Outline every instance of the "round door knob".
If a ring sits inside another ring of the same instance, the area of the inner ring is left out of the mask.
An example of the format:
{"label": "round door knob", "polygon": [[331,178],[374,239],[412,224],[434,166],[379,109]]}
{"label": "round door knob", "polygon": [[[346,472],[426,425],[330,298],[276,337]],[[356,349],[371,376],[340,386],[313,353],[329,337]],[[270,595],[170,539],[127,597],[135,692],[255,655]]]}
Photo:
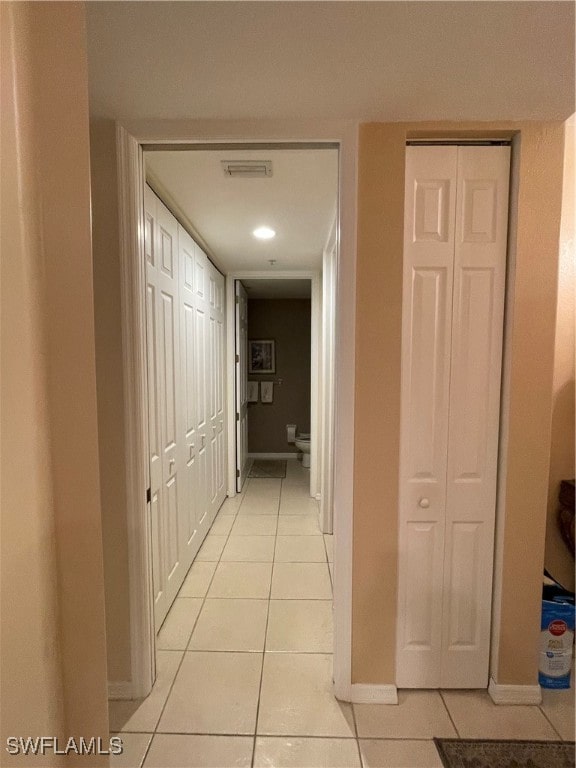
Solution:
{"label": "round door knob", "polygon": [[419,500],[419,506],[422,508],[428,508],[430,505],[429,499],[425,497],[424,497]]}

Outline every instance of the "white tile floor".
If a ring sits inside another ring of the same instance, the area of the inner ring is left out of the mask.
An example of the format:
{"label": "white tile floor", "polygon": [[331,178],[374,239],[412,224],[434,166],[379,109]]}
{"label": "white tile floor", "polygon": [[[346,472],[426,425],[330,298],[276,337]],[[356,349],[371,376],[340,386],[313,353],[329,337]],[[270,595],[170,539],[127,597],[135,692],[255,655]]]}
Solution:
{"label": "white tile floor", "polygon": [[126,752],[112,761],[114,768],[225,768],[240,766],[252,768],[440,768],[441,764],[431,737],[574,739],[574,690],[563,692],[545,691],[542,706],[496,707],[483,691],[400,691],[398,706],[352,705],[336,702],[331,689],[332,641],[331,536],[321,536],[316,502],[308,497],[309,474],[299,463],[289,461],[285,480],[248,479],[242,496],[225,502],[158,636],[157,680],[150,696],[142,702],[110,702],[110,729],[121,734]]}

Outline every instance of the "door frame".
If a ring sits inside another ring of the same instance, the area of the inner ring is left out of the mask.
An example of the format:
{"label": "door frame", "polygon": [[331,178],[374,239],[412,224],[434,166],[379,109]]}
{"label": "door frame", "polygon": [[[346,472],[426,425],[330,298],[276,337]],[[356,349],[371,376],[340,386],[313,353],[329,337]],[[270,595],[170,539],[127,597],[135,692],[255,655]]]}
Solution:
{"label": "door frame", "polygon": [[273,280],[299,279],[311,281],[311,379],[310,383],[311,401],[310,437],[311,449],[310,495],[319,500],[321,485],[321,460],[320,407],[322,400],[322,376],[320,355],[322,327],[321,306],[321,277],[319,271],[309,270],[288,270],[271,272],[256,270],[244,270],[226,274],[226,291],[227,331],[228,346],[226,355],[228,383],[228,496],[232,497],[236,495],[236,424],[235,383],[236,375],[235,352],[235,281],[260,279]]}
{"label": "door frame", "polygon": [[252,121],[130,120],[116,123],[116,137],[119,209],[124,415],[127,525],[128,535],[131,679],[121,693],[126,698],[142,698],[150,693],[155,677],[155,644],[151,574],[151,540],[149,506],[145,497],[149,486],[148,465],[147,403],[145,324],[144,217],[143,195],[145,179],[143,148],[178,148],[184,145],[255,145],[271,149],[278,145],[332,144],[339,149],[339,195],[340,227],[337,259],[335,388],[336,392],[334,452],[334,659],[333,676],[335,697],[346,702],[351,700],[353,472],[354,451],[355,319],[358,124],[351,121]]}

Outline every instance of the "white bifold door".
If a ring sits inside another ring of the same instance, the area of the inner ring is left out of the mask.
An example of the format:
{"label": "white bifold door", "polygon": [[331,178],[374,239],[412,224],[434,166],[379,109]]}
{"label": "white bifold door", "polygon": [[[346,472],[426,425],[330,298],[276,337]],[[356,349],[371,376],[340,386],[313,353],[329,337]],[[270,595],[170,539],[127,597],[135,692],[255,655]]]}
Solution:
{"label": "white bifold door", "polygon": [[510,149],[502,146],[409,146],[406,161],[403,309],[397,666],[398,687],[439,688],[486,688],[488,681],[503,327],[507,241]]}
{"label": "white bifold door", "polygon": [[150,188],[145,186],[145,244],[149,446],[150,468],[150,507],[155,625],[159,628],[171,605],[225,495],[224,382],[224,278]]}
{"label": "white bifold door", "polygon": [[236,348],[235,371],[236,423],[236,492],[241,492],[248,470],[248,418],[247,395],[248,360],[248,300],[246,291],[241,282],[236,279],[235,284],[235,344]]}

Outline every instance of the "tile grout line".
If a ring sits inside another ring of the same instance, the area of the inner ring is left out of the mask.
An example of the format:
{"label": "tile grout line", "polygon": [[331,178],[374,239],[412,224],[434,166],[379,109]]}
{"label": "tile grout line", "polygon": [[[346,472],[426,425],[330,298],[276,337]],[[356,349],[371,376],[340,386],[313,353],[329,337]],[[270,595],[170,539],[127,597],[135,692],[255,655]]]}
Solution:
{"label": "tile grout line", "polygon": [[546,720],[550,725],[558,737],[558,739],[562,741],[566,741],[561,735],[542,707],[542,704],[538,705],[537,706],[537,707],[540,711]]}
{"label": "tile grout line", "polygon": [[449,708],[444,698],[443,693],[441,689],[438,690],[441,699],[443,703],[449,718],[456,733],[458,739],[462,738],[460,735],[459,731],[453,718]]}
{"label": "tile grout line", "polygon": [[[188,651],[188,647],[202,611],[210,588],[216,573],[218,564],[213,573],[207,588],[197,615],[187,642],[186,647],[183,651],[178,667],[170,685],[167,695],[155,725],[152,737],[145,757],[147,757],[148,753],[156,735],[162,718],[173,690],[177,678],[185,658]],[[223,505],[221,505],[212,522],[211,528]],[[225,546],[231,533],[232,526],[226,538]],[[196,560],[194,559],[189,571]],[[239,509],[243,502],[242,498]],[[206,535],[209,535],[210,529]],[[237,512],[234,517],[236,519]],[[188,575],[189,570],[186,575]]]}
{"label": "tile grout line", "polygon": [[[312,735],[308,733],[297,734],[291,733],[265,733],[267,734],[256,734],[264,738],[281,739],[294,739],[327,740],[360,741],[364,740],[375,741],[386,741],[399,742],[412,741],[426,743],[432,742],[434,737],[427,738],[425,737],[415,737],[373,736],[357,737],[353,735],[349,736],[319,735]],[[230,737],[241,738],[253,738],[252,733],[244,733],[193,731],[159,731],[155,734],[150,731],[128,731],[122,732],[114,731],[117,735],[163,735],[196,736]]]}
{"label": "tile grout line", "polygon": [[149,741],[145,751],[140,762],[139,763],[138,768],[143,768],[144,765],[148,755],[153,741],[155,736],[155,733],[151,733]]}
{"label": "tile grout line", "polygon": [[350,702],[352,717],[354,728],[355,738],[358,754],[359,760],[359,764],[360,768],[362,768],[364,764],[361,751],[357,725],[356,716],[354,708],[354,703]]}
{"label": "tile grout line", "polygon": [[[255,719],[253,745],[252,751],[251,768],[254,768],[256,750],[256,746],[258,734],[258,723],[260,711],[260,705],[263,680],[264,664],[266,656],[267,633],[269,621],[270,606],[274,569],[274,560],[273,558],[270,579],[269,592],[264,633],[264,637],[261,668]],[[282,494],[282,489],[283,481],[281,480],[278,500],[277,517],[279,516]],[[278,532],[278,519],[277,518],[273,557],[275,556]]]}

